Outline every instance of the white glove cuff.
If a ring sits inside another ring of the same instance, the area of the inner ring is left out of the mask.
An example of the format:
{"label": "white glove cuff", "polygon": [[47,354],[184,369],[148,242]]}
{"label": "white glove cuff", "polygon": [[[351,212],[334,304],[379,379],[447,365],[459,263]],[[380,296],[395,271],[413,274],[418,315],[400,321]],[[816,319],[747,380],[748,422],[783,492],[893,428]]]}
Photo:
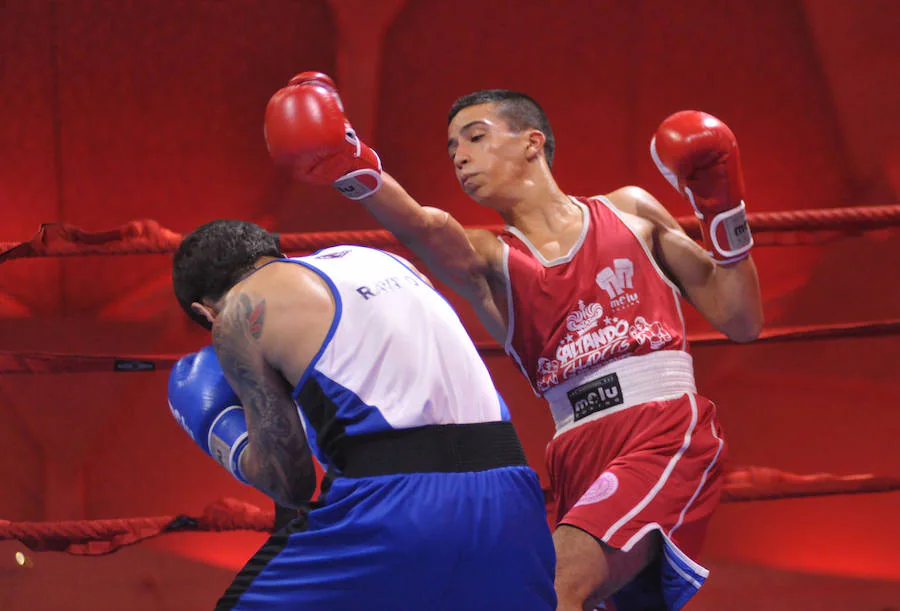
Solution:
{"label": "white glove cuff", "polygon": [[733,262],[746,257],[753,245],[753,238],[747,221],[745,205],[742,200],[740,205],[730,210],[718,214],[712,219],[708,233],[714,251],[713,258],[720,262]]}

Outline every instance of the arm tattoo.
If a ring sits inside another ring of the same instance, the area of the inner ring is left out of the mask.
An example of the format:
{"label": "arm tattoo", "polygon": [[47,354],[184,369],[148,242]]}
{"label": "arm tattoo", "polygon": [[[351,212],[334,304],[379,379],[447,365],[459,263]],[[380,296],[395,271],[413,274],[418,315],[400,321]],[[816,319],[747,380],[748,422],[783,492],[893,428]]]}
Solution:
{"label": "arm tattoo", "polygon": [[[262,299],[250,312],[248,316],[249,330],[253,338],[257,340],[261,337],[265,314],[265,308],[266,304],[265,299]],[[244,295],[240,295],[241,299],[246,298],[248,301],[250,299]]]}
{"label": "arm tattoo", "polygon": [[266,303],[264,298],[240,293],[227,304],[215,322],[212,336],[215,350],[227,379],[241,400],[247,418],[249,441],[246,476],[250,482],[266,492],[277,501],[290,505],[308,500],[315,488],[315,472],[306,438],[288,382],[266,363],[259,340],[266,322]]}

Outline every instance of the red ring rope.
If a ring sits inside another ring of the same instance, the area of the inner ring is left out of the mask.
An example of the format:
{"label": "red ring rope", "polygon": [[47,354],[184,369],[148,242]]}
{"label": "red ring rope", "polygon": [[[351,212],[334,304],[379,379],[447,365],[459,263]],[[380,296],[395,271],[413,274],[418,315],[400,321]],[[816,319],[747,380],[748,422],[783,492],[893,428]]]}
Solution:
{"label": "red ring rope", "polygon": [[[31,240],[19,243],[0,243],[0,262],[18,258],[124,254],[158,254],[174,252],[181,239],[181,235],[161,226],[156,221],[144,219],[132,221],[111,230],[92,232],[62,223],[45,223]],[[874,230],[895,228],[900,225],[900,205],[860,207],[760,213],[747,215],[754,234],[756,244],[762,246],[791,245],[818,243]],[[288,253],[312,252],[324,247],[342,243],[360,244],[391,250],[402,249],[398,241],[385,230],[369,231],[340,231],[300,234],[279,234],[282,250]],[[689,235],[699,238],[699,226],[696,217],[683,217],[678,219]],[[498,233],[502,227],[493,225],[481,227]]]}
{"label": "red ring rope", "polygon": [[[48,353],[0,351],[0,374],[15,374],[125,372],[138,372],[170,369],[182,355],[88,355]],[[900,318],[882,321],[816,325],[765,329],[753,343],[808,341],[845,338],[882,337],[900,335]],[[688,339],[692,346],[714,346],[733,343],[722,334],[689,334]],[[503,347],[493,342],[475,342],[479,352],[486,355],[503,353]]]}
{"label": "red ring rope", "polygon": [[[0,520],[0,540],[17,540],[35,551],[59,551],[82,556],[96,556],[109,554],[123,547],[135,544],[167,533],[183,531],[220,531],[243,530],[270,532],[274,529],[275,516],[273,511],[264,511],[243,501],[227,498],[209,504],[201,516],[191,517],[184,515],[119,519],[49,522],[9,522]],[[729,503],[831,495],[887,492],[900,490],[900,478],[863,474],[840,476],[826,473],[799,475],[770,468],[752,466],[727,472],[722,502]]]}

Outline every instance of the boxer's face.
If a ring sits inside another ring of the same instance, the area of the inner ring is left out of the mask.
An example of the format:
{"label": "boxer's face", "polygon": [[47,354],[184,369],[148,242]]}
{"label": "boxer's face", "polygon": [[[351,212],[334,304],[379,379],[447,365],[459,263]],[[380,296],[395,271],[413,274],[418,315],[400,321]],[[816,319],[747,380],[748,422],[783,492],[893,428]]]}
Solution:
{"label": "boxer's face", "polygon": [[512,131],[506,121],[497,111],[495,102],[466,107],[454,117],[448,128],[448,153],[454,165],[456,176],[465,192],[476,202],[493,207],[510,198],[527,178],[529,160],[532,159],[529,135],[535,130]]}

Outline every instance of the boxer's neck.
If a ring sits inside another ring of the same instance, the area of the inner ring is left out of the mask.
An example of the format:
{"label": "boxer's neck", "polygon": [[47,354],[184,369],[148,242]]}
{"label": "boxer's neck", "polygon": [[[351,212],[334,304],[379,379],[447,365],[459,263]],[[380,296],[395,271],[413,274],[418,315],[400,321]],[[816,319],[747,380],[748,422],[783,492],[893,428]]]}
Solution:
{"label": "boxer's neck", "polygon": [[542,174],[524,182],[516,200],[500,211],[501,216],[506,224],[517,228],[536,244],[555,237],[564,239],[569,233],[580,234],[582,226],[582,212],[559,187],[549,172]]}

